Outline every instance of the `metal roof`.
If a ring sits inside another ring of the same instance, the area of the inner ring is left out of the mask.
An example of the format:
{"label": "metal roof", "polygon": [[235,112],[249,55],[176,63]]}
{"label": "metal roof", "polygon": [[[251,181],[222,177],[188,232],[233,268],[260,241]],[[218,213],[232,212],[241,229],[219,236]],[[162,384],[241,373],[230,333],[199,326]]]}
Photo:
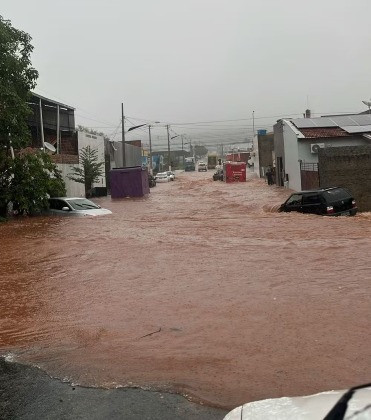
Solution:
{"label": "metal roof", "polygon": [[65,108],[69,110],[75,110],[75,108],[73,107],[51,99],[45,97],[36,93],[32,92],[31,91],[32,97],[35,97],[45,102],[54,105],[58,105],[63,108]]}
{"label": "metal roof", "polygon": [[347,132],[351,134],[362,133],[367,132],[371,132],[371,125],[363,125],[361,126],[342,126],[341,128]]}
{"label": "metal roof", "polygon": [[356,114],[354,115],[350,115],[327,117],[308,118],[304,118],[292,119],[291,121],[298,129],[317,128],[325,128],[338,127],[351,134],[356,133],[368,132],[371,131],[371,114]]}

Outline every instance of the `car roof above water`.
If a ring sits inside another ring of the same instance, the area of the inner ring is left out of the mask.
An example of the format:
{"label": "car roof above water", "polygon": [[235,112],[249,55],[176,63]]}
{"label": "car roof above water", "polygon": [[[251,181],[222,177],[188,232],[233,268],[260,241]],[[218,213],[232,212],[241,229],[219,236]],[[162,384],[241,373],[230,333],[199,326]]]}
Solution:
{"label": "car roof above water", "polygon": [[311,190],[305,190],[293,193],[294,194],[310,194],[319,193],[336,189],[339,189],[346,190],[345,188],[341,187],[325,187],[327,188],[323,188]]}
{"label": "car roof above water", "polygon": [[[89,200],[83,197],[50,197],[49,200],[62,200],[66,201],[75,200]],[[90,199],[89,201],[91,201]]]}

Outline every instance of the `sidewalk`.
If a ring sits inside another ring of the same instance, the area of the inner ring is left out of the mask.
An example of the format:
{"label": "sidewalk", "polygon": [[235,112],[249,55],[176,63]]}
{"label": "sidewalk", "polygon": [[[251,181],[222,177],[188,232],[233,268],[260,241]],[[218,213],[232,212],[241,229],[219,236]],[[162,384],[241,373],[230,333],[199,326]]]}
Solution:
{"label": "sidewalk", "polygon": [[100,419],[157,420],[191,420],[195,419],[210,420],[222,420],[227,411],[192,403],[179,395],[147,391],[136,389],[114,389],[110,390],[94,388],[73,387],[56,379],[52,379],[40,369],[6,361],[0,357],[0,419],[25,419],[29,420],[58,419],[83,419],[96,420]]}

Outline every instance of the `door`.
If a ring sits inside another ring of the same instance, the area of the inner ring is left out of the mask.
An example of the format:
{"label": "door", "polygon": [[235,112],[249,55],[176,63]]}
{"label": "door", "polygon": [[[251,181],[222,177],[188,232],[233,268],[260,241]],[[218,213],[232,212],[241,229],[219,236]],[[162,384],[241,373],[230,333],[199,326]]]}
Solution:
{"label": "door", "polygon": [[288,212],[294,211],[298,212],[302,212],[302,195],[300,194],[293,194],[293,195],[289,197],[284,206],[284,210]]}
{"label": "door", "polygon": [[307,194],[303,196],[302,203],[302,212],[305,213],[320,214],[321,212],[321,198],[319,194]]}

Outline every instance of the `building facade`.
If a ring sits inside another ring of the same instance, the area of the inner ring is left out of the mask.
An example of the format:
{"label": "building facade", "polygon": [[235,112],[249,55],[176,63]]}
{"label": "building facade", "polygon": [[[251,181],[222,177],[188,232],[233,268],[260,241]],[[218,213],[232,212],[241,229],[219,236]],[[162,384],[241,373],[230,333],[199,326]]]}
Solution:
{"label": "building facade", "polygon": [[362,146],[371,144],[371,115],[357,115],[334,117],[303,118],[290,120],[279,120],[274,127],[274,149],[276,164],[276,185],[284,186],[297,191],[308,189],[318,188],[319,184],[318,170],[319,154],[319,149],[349,146]]}

